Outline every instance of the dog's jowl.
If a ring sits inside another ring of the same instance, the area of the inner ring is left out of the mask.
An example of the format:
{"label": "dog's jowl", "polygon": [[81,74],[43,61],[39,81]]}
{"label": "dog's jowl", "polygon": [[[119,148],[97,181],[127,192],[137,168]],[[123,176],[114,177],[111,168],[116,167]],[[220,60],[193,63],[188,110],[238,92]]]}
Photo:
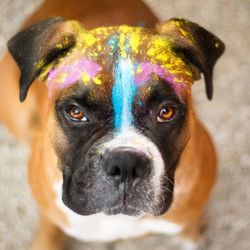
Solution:
{"label": "dog's jowl", "polygon": [[[56,227],[60,227],[65,233],[83,240],[98,240],[107,241],[140,236],[148,233],[185,234],[189,228],[199,227],[203,209],[207,201],[214,182],[216,161],[212,144],[206,131],[196,117],[192,104],[191,88],[194,81],[200,78],[200,74],[204,75],[207,98],[212,99],[212,72],[215,63],[224,50],[224,45],[219,39],[195,23],[182,19],[172,19],[152,29],[138,27],[124,26],[101,27],[87,30],[78,21],[68,21],[61,18],[50,18],[21,31],[9,41],[8,48],[21,70],[20,87],[20,100],[24,101],[31,85],[35,80],[43,83],[48,88],[47,101],[44,108],[46,114],[42,121],[33,150],[30,169],[32,173],[30,179],[33,192],[41,209],[43,217]],[[44,191],[42,180],[35,177],[37,170],[47,185]]]}

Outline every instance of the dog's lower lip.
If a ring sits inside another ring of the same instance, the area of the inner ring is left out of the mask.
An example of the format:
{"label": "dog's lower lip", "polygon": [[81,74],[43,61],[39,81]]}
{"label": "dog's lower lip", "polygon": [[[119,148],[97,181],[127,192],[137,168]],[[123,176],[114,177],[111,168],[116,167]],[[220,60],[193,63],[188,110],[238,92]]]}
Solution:
{"label": "dog's lower lip", "polygon": [[104,213],[108,215],[123,214],[133,216],[138,216],[142,211],[137,208],[134,207],[126,204],[122,204],[108,208],[104,210]]}

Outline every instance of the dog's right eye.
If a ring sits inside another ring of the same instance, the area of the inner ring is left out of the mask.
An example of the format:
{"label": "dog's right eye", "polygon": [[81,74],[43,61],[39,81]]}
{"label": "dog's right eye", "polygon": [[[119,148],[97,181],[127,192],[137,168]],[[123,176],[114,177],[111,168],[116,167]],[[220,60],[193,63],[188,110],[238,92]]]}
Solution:
{"label": "dog's right eye", "polygon": [[81,109],[81,108],[75,105],[71,105],[67,110],[67,113],[71,120],[79,122],[83,121],[87,121],[87,119],[84,113]]}

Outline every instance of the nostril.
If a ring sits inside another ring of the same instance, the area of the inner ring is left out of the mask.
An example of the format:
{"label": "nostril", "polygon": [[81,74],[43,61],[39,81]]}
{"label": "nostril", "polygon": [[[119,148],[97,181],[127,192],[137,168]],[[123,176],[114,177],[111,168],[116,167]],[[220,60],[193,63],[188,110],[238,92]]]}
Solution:
{"label": "nostril", "polygon": [[113,165],[115,166],[111,166],[111,167],[107,169],[107,174],[111,176],[121,176],[121,168],[120,170],[119,166]]}

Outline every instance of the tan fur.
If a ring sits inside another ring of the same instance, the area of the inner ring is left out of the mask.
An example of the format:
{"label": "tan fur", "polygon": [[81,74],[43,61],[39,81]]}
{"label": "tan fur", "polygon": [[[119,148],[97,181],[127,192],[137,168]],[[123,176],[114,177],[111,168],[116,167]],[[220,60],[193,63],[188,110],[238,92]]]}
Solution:
{"label": "tan fur", "polygon": [[171,208],[164,216],[164,218],[175,223],[180,223],[186,225],[187,227],[195,221],[202,215],[203,209],[207,202],[216,177],[216,161],[215,152],[211,140],[202,124],[197,120],[195,120],[193,132],[189,141],[182,155],[180,163],[175,174],[175,190],[174,201]]}
{"label": "tan fur", "polygon": [[47,217],[41,216],[40,221],[38,232],[34,240],[32,245],[31,250],[43,250],[47,249],[50,250],[61,250],[65,248],[66,244],[66,237],[59,228],[54,225]]}
{"label": "tan fur", "polygon": [[[65,238],[62,233],[54,224],[59,221],[63,224],[67,226],[67,220],[63,213],[56,208],[55,203],[55,195],[52,186],[55,181],[61,178],[61,173],[57,166],[57,159],[48,138],[48,127],[52,130],[56,130],[53,124],[53,116],[50,116],[49,122],[43,120],[45,112],[48,108],[46,86],[38,82],[32,85],[31,89],[28,94],[28,98],[24,103],[20,103],[18,99],[19,93],[18,84],[19,72],[15,63],[8,53],[6,54],[0,65],[0,98],[1,102],[0,111],[0,118],[16,136],[26,140],[32,140],[32,151],[29,166],[29,179],[32,189],[33,194],[37,201],[41,212],[41,221],[38,234],[33,244],[33,250],[58,250],[63,248]],[[182,236],[187,236],[190,238],[196,238],[199,234],[202,215],[204,206],[207,202],[215,180],[216,172],[216,159],[213,145],[209,136],[202,124],[196,119],[194,112],[190,116],[190,122],[191,132],[190,139],[182,155],[181,161],[176,172],[176,178],[174,201],[169,211],[161,217],[167,220],[185,226]],[[144,13],[147,27],[153,27],[158,20],[141,1],[137,0],[118,1],[104,0],[80,1],[76,0],[70,1],[54,0],[52,1],[46,1],[34,15],[27,20],[24,25],[26,26],[51,16],[62,16],[71,19],[77,19],[83,23],[88,28],[103,25],[116,25],[125,23],[131,25],[135,25],[140,21],[140,17],[135,15],[137,8]],[[56,136],[62,136],[59,131]]]}

